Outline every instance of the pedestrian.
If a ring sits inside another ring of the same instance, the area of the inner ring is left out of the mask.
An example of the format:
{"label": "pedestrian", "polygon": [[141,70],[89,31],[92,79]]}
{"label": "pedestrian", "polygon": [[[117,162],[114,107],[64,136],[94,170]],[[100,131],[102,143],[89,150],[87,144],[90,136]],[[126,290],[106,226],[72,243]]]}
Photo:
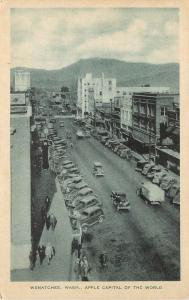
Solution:
{"label": "pedestrian", "polygon": [[30,269],[33,271],[34,268],[36,263],[37,258],[37,254],[36,251],[32,251],[31,249],[29,257],[30,263]]}
{"label": "pedestrian", "polygon": [[46,195],[45,202],[46,211],[48,211],[50,206],[50,198],[47,196]]}
{"label": "pedestrian", "polygon": [[70,143],[70,147],[72,150],[73,147],[73,143]]}
{"label": "pedestrian", "polygon": [[51,213],[50,216],[50,225],[53,231],[54,231],[57,223],[57,220],[53,213]]}
{"label": "pedestrian", "polygon": [[42,206],[41,209],[41,215],[43,223],[44,224],[46,222],[47,214],[45,206]]}
{"label": "pedestrian", "polygon": [[80,260],[81,259],[77,258],[75,263],[74,270],[76,279],[75,277],[76,281],[78,279],[81,272],[80,269]]}
{"label": "pedestrian", "polygon": [[42,264],[45,257],[45,247],[43,244],[42,246],[40,245],[39,244],[38,251],[40,262],[40,266]]}
{"label": "pedestrian", "polygon": [[51,225],[50,224],[50,217],[49,215],[46,219],[46,227],[48,231]]}
{"label": "pedestrian", "polygon": [[30,266],[30,270],[34,271],[33,270],[34,266],[33,261],[33,253],[31,250],[29,256]]}
{"label": "pedestrian", "polygon": [[88,274],[91,268],[90,269],[89,264],[86,256],[83,256],[83,258],[81,258],[80,263],[80,269],[81,277],[82,281],[89,281],[88,276]]}
{"label": "pedestrian", "polygon": [[53,257],[54,253],[53,252],[53,248],[51,244],[50,243],[49,241],[46,246],[45,253],[45,254],[47,258],[48,265],[50,265],[50,262]]}

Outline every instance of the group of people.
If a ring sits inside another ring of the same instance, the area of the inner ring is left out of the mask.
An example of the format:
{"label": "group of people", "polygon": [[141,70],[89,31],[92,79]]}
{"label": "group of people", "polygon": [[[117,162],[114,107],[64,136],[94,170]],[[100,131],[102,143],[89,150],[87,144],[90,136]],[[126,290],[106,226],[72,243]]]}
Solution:
{"label": "group of people", "polygon": [[53,247],[49,241],[46,245],[47,246],[41,245],[39,245],[36,251],[32,251],[31,249],[29,257],[30,263],[30,270],[33,270],[36,265],[37,261],[39,261],[39,264],[42,265],[45,258],[47,258],[47,262],[49,266],[51,259],[52,261],[53,256],[55,256],[55,250],[54,245]]}
{"label": "group of people", "polygon": [[75,271],[77,277],[80,277],[82,281],[89,281],[88,276],[88,275],[91,270],[91,268],[88,261],[87,257],[84,254],[81,258],[77,258],[75,268],[74,272]]}
{"label": "group of people", "polygon": [[[31,250],[29,256],[30,265],[30,269],[33,270],[35,266],[37,261],[39,260],[40,265],[42,264],[45,258],[47,258],[48,266],[50,263],[50,262],[55,255],[55,250],[54,246],[52,246],[50,242],[47,242],[46,246],[40,244],[37,249],[38,250]],[[47,195],[44,202],[44,204],[41,209],[41,215],[43,223],[44,224],[46,225],[47,230],[52,229],[52,231],[54,231],[57,223],[57,220],[54,214],[52,213],[48,214],[49,208],[50,208],[50,204],[51,202],[49,197]]]}

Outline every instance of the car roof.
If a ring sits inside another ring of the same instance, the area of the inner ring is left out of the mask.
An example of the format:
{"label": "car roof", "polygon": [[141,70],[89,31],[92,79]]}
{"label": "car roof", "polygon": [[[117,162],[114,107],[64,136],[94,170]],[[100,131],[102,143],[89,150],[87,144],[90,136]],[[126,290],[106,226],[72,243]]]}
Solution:
{"label": "car roof", "polygon": [[97,205],[89,207],[84,210],[83,211],[83,212],[87,212],[89,214],[94,211],[99,210],[103,210]]}
{"label": "car roof", "polygon": [[99,162],[94,162],[94,166],[98,167],[102,167],[102,164]]}
{"label": "car roof", "polygon": [[85,181],[81,181],[81,182],[75,184],[76,187],[84,187],[88,186],[86,182]]}
{"label": "car roof", "polygon": [[82,202],[86,203],[92,200],[97,200],[97,198],[93,195],[89,195],[80,200],[80,202]]}
{"label": "car roof", "polygon": [[69,160],[65,160],[62,164],[64,165],[68,164],[73,163],[73,162]]}
{"label": "car roof", "polygon": [[126,196],[126,193],[122,192],[112,191],[112,193],[116,193],[120,196]]}
{"label": "car roof", "polygon": [[84,195],[88,192],[91,192],[93,190],[91,188],[87,187],[86,187],[82,189],[78,192],[78,195]]}

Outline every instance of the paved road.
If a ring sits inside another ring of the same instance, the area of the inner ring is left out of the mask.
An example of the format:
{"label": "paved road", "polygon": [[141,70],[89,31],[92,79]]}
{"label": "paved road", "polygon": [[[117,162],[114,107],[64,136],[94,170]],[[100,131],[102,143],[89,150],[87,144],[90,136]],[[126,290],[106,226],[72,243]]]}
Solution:
{"label": "paved road", "polygon": [[[136,194],[136,189],[139,183],[145,180],[143,176],[135,171],[133,166],[130,162],[123,160],[93,138],[82,140],[74,140],[74,148],[71,155],[89,184],[103,201],[103,207],[105,215],[105,219],[103,223],[94,226],[85,237],[85,242],[84,246],[93,264],[93,273],[94,279],[114,281],[121,280],[179,280],[180,258],[179,243],[180,245],[180,235],[179,210],[168,202],[163,203],[162,206],[154,207],[146,205]],[[110,196],[111,190],[118,190],[126,192],[131,204],[131,211],[118,213],[114,209],[111,203]],[[104,249],[109,255],[109,264],[107,270],[101,272],[98,262],[98,256]],[[92,174],[93,161],[99,161],[103,164],[105,173],[104,178],[95,178]],[[73,129],[71,120],[65,120],[65,128]],[[64,129],[58,127],[58,135],[64,135]],[[121,255],[121,261],[117,257]]]}

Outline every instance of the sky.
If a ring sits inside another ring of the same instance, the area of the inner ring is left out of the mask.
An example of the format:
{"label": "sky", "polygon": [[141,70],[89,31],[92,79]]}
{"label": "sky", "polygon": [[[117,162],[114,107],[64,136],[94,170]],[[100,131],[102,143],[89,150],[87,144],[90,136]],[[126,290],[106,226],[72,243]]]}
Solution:
{"label": "sky", "polygon": [[11,67],[24,67],[48,69],[49,70],[62,68],[83,59],[94,57],[109,58],[114,58],[130,62],[165,63],[179,62],[179,9],[161,8],[87,8],[47,8],[43,9],[35,8],[13,8],[11,11]]}

